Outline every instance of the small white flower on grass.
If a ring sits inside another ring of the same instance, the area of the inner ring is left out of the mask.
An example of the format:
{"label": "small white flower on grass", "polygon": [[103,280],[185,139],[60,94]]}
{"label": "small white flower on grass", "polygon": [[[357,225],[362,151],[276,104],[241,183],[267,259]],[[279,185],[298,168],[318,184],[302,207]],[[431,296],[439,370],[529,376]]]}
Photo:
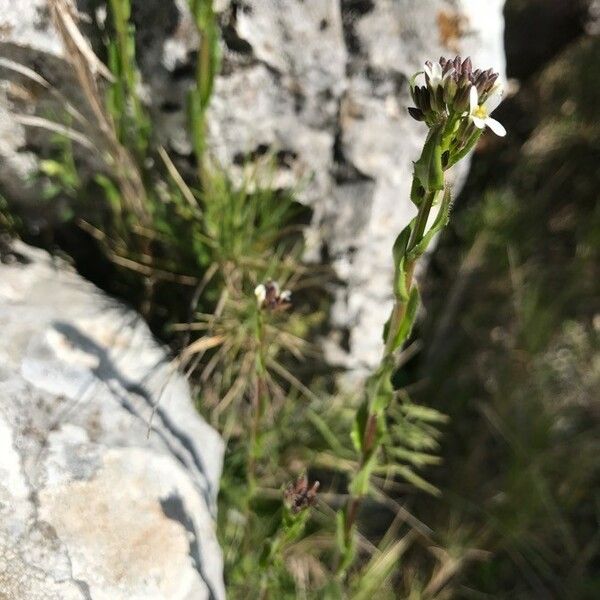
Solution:
{"label": "small white flower on grass", "polygon": [[471,120],[478,129],[483,129],[487,126],[497,135],[502,137],[506,135],[506,129],[497,121],[489,116],[499,104],[502,96],[501,88],[498,86],[491,90],[484,102],[480,104],[478,94],[476,87],[473,84],[470,89],[470,109],[469,116]]}
{"label": "small white flower on grass", "polygon": [[254,293],[256,297],[257,303],[260,306],[262,306],[266,298],[266,288],[264,284],[260,284],[255,288]]}
{"label": "small white flower on grass", "polygon": [[277,282],[269,280],[263,284],[258,285],[254,291],[259,309],[266,309],[272,311],[277,311],[286,310],[291,307],[291,291],[287,290],[280,291],[280,288]]}

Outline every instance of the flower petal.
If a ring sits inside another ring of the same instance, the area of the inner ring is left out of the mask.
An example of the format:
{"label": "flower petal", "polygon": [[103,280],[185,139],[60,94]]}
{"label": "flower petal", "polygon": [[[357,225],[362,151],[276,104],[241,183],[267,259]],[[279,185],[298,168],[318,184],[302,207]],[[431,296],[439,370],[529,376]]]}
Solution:
{"label": "flower petal", "polygon": [[471,119],[474,125],[479,129],[484,129],[486,125],[486,120],[479,118],[480,117],[471,116]]}
{"label": "flower petal", "polygon": [[501,137],[505,136],[507,132],[503,125],[496,120],[492,118],[488,117],[485,121],[485,125],[486,125],[497,135]]}
{"label": "flower petal", "polygon": [[470,107],[470,112],[473,113],[473,112],[478,106],[478,95],[476,87],[472,85],[470,89],[469,95]]}
{"label": "flower petal", "polygon": [[260,284],[255,288],[254,292],[257,300],[257,302],[259,305],[263,303],[266,297],[266,288],[264,284]]}
{"label": "flower petal", "polygon": [[503,95],[502,86],[498,85],[491,90],[487,99],[485,102],[485,106],[489,115],[497,108],[500,103],[502,99]]}
{"label": "flower petal", "polygon": [[431,73],[432,79],[436,80],[437,81],[441,80],[442,76],[442,69],[441,65],[437,62],[434,62],[432,66]]}

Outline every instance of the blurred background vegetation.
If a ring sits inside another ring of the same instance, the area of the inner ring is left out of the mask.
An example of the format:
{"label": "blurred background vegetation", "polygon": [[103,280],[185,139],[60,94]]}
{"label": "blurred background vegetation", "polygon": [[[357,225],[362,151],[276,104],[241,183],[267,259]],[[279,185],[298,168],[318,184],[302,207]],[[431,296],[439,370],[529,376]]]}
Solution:
{"label": "blurred background vegetation", "polygon": [[[18,233],[28,241],[67,255],[85,276],[140,309],[200,390],[197,407],[228,441],[218,520],[231,598],[366,598],[376,592],[383,598],[600,598],[600,202],[600,39],[589,23],[589,3],[583,0],[508,0],[505,11],[508,72],[513,92],[496,113],[509,132],[507,139],[484,136],[474,157],[469,178],[429,264],[421,289],[426,312],[413,336],[420,346],[397,375],[397,382],[425,412],[406,402],[398,407],[398,424],[409,450],[390,462],[405,469],[379,473],[378,494],[362,507],[359,544],[362,560],[343,585],[335,579],[335,510],[345,502],[346,474],[356,467],[349,436],[356,398],[336,390],[334,374],[323,363],[315,341],[326,332],[328,270],[302,264],[302,226],[310,216],[293,201],[293,191],[272,191],[268,163],[235,184],[204,156],[203,119],[217,62],[212,18],[206,2],[192,2],[204,45],[197,50],[211,68],[200,72],[189,102],[197,163],[181,173],[162,149],[152,147],[151,122],[136,99],[135,53],[123,1],[113,0],[108,31],[98,33],[100,55],[117,78],[106,95],[105,116],[114,126],[104,142],[136,167],[126,174],[105,163],[94,180],[83,185],[67,139],[57,137],[54,154],[41,163],[49,199],[59,195],[66,208],[62,221],[49,230],[33,230],[8,198],[0,198],[0,227]],[[281,486],[308,467],[309,480],[322,480],[320,499],[302,535],[290,541],[278,557],[270,557],[264,545],[281,527]],[[293,314],[272,314],[259,334],[253,286],[270,278],[292,288],[296,299]],[[252,413],[252,380],[263,377],[271,400],[251,449],[247,433]],[[143,208],[132,205],[131,187],[146,195]],[[255,481],[248,478],[248,462],[257,462]]]}
{"label": "blurred background vegetation", "polygon": [[444,411],[451,419],[444,430],[443,467],[432,471],[432,481],[442,489],[441,498],[431,501],[421,496],[413,501],[415,513],[447,541],[445,550],[460,560],[467,547],[485,551],[464,569],[456,592],[460,598],[597,598],[600,594],[600,464],[597,459],[600,442],[600,269],[600,112],[600,38],[585,28],[586,3],[508,0],[505,11],[508,78],[516,78],[517,91],[496,112],[511,134],[503,141],[488,136],[475,155],[469,179],[431,261],[424,295],[427,312],[420,332],[424,349],[412,366],[420,400]]}

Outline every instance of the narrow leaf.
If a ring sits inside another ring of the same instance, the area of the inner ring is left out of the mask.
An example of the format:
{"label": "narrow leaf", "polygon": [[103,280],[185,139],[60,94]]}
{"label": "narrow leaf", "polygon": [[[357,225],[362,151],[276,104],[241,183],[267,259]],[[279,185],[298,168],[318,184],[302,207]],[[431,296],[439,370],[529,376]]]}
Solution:
{"label": "narrow leaf", "polygon": [[415,176],[418,178],[425,190],[431,191],[442,190],[444,186],[444,179],[442,163],[442,151],[441,144],[442,130],[439,125],[431,130],[422,152],[422,154],[418,161],[414,163],[414,168]]}

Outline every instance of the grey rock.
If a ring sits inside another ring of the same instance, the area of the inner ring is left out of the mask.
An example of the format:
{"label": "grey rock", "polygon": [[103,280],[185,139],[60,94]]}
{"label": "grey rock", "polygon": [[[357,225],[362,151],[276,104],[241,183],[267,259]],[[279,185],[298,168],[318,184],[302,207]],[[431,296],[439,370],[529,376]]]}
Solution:
{"label": "grey rock", "polygon": [[17,242],[0,265],[0,513],[0,596],[11,599],[186,600],[224,597],[221,553],[215,534],[216,499],[224,446],[218,434],[202,420],[193,406],[186,380],[174,370],[163,348],[157,345],[141,318],[85,281],[62,262]]}
{"label": "grey rock", "polygon": [[[332,323],[349,342],[345,350],[331,341],[326,345],[329,359],[357,369],[372,368],[381,352],[381,328],[390,308],[391,248],[395,236],[415,212],[407,199],[412,167],[426,134],[423,125],[411,120],[404,109],[409,104],[408,79],[428,58],[459,53],[472,56],[474,63],[504,72],[502,0],[421,0],[234,0],[218,2],[223,35],[222,66],[209,112],[209,133],[213,155],[237,177],[246,158],[257,158],[271,150],[279,159],[274,181],[281,186],[297,185],[299,199],[313,209],[312,226],[307,233],[307,258],[316,261],[327,256],[342,284],[333,288]],[[135,2],[140,64],[160,136],[176,157],[192,153],[185,125],[185,97],[193,79],[197,35],[185,0]],[[29,24],[46,0],[21,0],[23,15],[9,8],[13,0],[0,0],[0,21],[10,22],[0,39],[37,52],[62,54],[49,24]],[[7,166],[0,169],[0,182],[5,184],[31,167],[31,157],[18,150],[20,132],[11,127],[12,149],[0,143],[0,156]],[[464,164],[454,176],[456,192],[468,169]]]}

